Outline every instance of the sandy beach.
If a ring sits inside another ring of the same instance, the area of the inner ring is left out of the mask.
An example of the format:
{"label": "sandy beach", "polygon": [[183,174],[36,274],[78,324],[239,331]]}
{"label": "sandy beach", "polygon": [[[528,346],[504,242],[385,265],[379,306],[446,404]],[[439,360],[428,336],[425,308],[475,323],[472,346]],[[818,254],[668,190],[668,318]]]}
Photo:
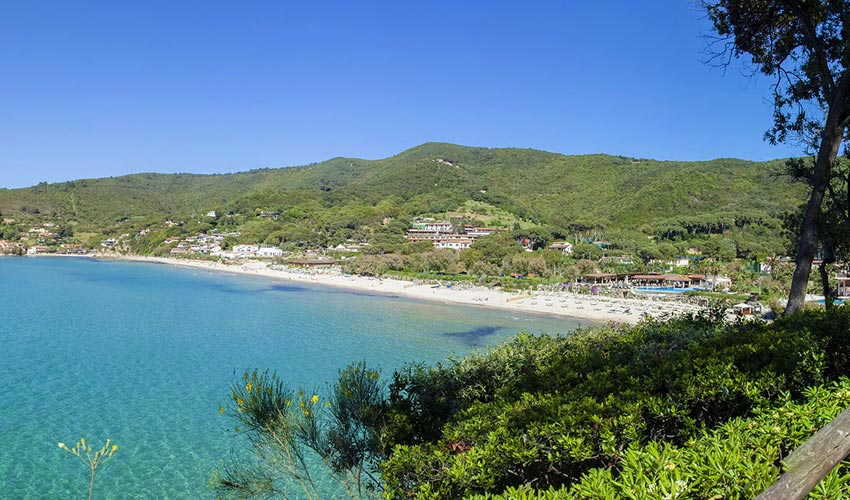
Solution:
{"label": "sandy beach", "polygon": [[403,280],[346,275],[334,270],[310,270],[277,266],[271,269],[265,261],[249,261],[239,264],[228,264],[198,260],[137,256],[105,257],[98,254],[98,258],[113,258],[118,260],[153,263],[200,269],[212,272],[223,272],[337,287],[439,302],[564,317],[595,323],[615,322],[633,324],[638,322],[643,314],[658,316],[696,312],[699,307],[689,304],[643,299],[628,299],[563,292],[533,292],[511,293],[484,287],[433,287],[431,282],[417,283]]}

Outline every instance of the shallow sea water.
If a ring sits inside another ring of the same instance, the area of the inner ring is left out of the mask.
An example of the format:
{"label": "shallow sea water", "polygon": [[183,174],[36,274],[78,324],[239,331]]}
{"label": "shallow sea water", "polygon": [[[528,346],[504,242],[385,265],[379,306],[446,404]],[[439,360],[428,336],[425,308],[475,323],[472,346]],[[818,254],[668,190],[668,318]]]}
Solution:
{"label": "shallow sea water", "polygon": [[232,433],[233,422],[217,411],[229,394],[228,385],[247,369],[272,369],[293,387],[322,388],[349,362],[362,360],[381,367],[385,379],[406,362],[432,363],[500,343],[520,331],[563,335],[579,327],[579,322],[486,309],[448,305],[171,266],[70,258],[0,258],[0,498],[31,499],[86,498],[89,480],[81,463],[56,447],[60,441],[72,446],[83,435],[92,445],[101,445],[107,437],[120,446],[114,461],[98,474],[94,497],[100,499],[180,499],[215,498],[207,486],[212,473],[241,441]]}

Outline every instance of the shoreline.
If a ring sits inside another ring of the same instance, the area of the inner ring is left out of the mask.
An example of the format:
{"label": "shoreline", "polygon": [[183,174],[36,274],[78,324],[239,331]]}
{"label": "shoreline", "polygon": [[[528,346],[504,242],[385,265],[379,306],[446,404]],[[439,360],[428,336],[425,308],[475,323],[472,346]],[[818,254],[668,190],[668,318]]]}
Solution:
{"label": "shoreline", "polygon": [[434,289],[430,283],[417,284],[413,282],[389,278],[377,278],[331,272],[285,268],[271,269],[266,262],[250,260],[238,265],[199,260],[159,257],[98,255],[78,255],[77,257],[133,262],[151,263],[266,278],[353,290],[458,305],[479,307],[561,318],[597,324],[617,323],[636,324],[644,313],[654,316],[695,312],[699,309],[691,305],[632,298],[628,299],[600,296],[592,296],[567,292],[525,292],[511,293],[479,286],[462,289],[440,287]]}

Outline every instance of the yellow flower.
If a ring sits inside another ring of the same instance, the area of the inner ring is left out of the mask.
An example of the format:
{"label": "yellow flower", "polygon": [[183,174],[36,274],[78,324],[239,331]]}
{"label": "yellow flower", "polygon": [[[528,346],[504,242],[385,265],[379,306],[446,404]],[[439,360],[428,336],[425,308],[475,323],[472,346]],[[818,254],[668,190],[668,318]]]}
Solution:
{"label": "yellow flower", "polygon": [[286,406],[290,406],[291,404],[291,400],[288,399],[286,400],[285,401]]}
{"label": "yellow flower", "polygon": [[243,399],[241,398],[237,398],[237,405],[241,407],[243,404]]}
{"label": "yellow flower", "polygon": [[116,452],[118,448],[118,445],[113,445],[112,448],[112,453]]}
{"label": "yellow flower", "polygon": [[319,400],[319,396],[316,394],[314,394],[311,399],[311,400],[314,404],[318,402]]}
{"label": "yellow flower", "polygon": [[245,387],[247,392],[250,393],[251,393],[253,388],[253,385],[250,381]]}
{"label": "yellow flower", "polygon": [[225,412],[224,408],[222,407],[219,408],[219,413],[222,414],[226,413]]}

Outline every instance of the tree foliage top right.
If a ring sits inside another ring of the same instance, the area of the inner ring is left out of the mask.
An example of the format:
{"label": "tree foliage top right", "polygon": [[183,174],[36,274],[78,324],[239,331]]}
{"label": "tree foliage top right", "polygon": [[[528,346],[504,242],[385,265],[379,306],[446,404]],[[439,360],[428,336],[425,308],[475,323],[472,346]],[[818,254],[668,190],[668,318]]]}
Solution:
{"label": "tree foliage top right", "polygon": [[[772,90],[774,105],[774,123],[766,133],[766,139],[773,143],[788,142],[800,144],[815,159],[807,168],[797,168],[798,173],[812,188],[800,224],[796,266],[786,313],[794,313],[802,308],[809,276],[823,230],[822,206],[830,185],[840,149],[847,140],[847,128],[850,123],[850,31],[850,3],[842,0],[809,1],[805,0],[723,0],[703,3],[717,35],[709,37],[714,63],[725,66],[733,58],[748,56],[756,70],[774,79]],[[843,217],[843,224],[850,226],[850,217]]]}

